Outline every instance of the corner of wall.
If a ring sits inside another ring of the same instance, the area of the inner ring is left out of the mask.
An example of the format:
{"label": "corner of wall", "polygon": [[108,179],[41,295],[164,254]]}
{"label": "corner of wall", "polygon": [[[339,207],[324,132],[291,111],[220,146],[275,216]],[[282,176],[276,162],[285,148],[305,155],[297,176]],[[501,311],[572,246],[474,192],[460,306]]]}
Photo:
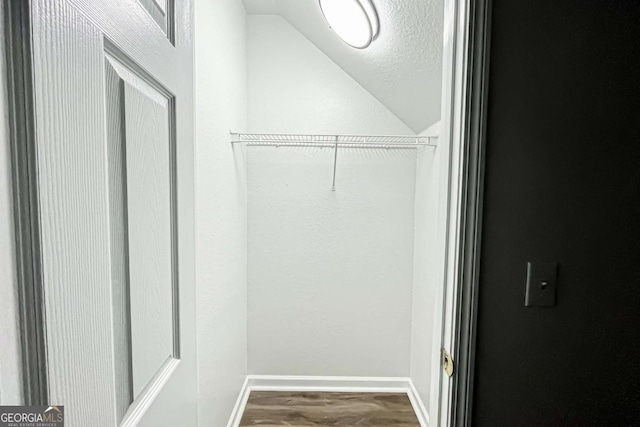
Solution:
{"label": "corner of wall", "polygon": [[441,120],[439,120],[419,133],[418,135],[423,136],[439,137],[441,130]]}
{"label": "corner of wall", "polygon": [[[415,229],[414,242],[414,256],[412,305],[410,378],[421,401],[426,403],[430,402],[432,365],[434,350],[433,341],[435,324],[433,320],[437,307],[435,303],[437,296],[436,288],[438,284],[438,230],[441,225],[439,221],[439,164],[438,147],[426,147],[419,153],[416,163]],[[439,132],[440,121],[419,134],[423,136],[436,136]]]}
{"label": "corner of wall", "polygon": [[244,160],[241,150],[235,150],[230,143],[229,130],[245,131],[247,124],[247,37],[246,12],[240,0],[195,0],[195,78],[196,130],[196,249],[197,318],[199,395],[198,416],[200,425],[215,426],[226,425],[247,373],[246,295],[247,283],[247,208]]}

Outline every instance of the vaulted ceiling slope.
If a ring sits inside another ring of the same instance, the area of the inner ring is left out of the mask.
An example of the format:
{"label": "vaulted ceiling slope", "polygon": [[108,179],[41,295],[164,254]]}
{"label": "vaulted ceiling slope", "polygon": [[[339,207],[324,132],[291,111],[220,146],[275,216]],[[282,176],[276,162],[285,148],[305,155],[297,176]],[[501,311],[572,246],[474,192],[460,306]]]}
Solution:
{"label": "vaulted ceiling slope", "polygon": [[277,14],[285,19],[414,131],[419,133],[440,119],[440,106],[442,83],[443,0],[373,0],[380,16],[381,29],[378,38],[365,50],[355,49],[342,42],[328,26],[320,11],[318,0],[243,0],[248,14]]}

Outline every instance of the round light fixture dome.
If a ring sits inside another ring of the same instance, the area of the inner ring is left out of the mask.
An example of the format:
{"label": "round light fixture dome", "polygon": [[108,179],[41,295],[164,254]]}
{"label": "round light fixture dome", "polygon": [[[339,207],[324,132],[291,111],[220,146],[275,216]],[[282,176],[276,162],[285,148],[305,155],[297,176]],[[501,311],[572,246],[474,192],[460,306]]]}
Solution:
{"label": "round light fixture dome", "polygon": [[379,22],[376,10],[371,0],[319,0],[320,7],[325,18],[331,27],[342,40],[351,46],[356,48],[363,49],[369,46],[379,33]]}

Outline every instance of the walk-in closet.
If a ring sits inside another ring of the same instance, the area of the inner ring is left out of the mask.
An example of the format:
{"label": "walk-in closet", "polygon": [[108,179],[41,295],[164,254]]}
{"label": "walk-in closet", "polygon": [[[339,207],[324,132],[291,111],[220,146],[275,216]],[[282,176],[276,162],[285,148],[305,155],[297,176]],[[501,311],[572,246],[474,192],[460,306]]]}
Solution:
{"label": "walk-in closet", "polygon": [[478,96],[471,85],[472,15],[468,0],[5,0],[0,7],[0,137],[8,141],[0,157],[0,221],[6,236],[0,268],[5,274],[0,310],[4,314],[0,371],[0,404],[28,405],[47,421],[74,427],[195,427],[296,426],[441,427],[451,425],[459,389],[466,389],[462,325],[462,280],[467,230],[467,186],[472,187],[470,136],[470,103]]}
{"label": "walk-in closet", "polygon": [[[443,120],[443,88],[447,87],[444,0],[369,1],[231,0],[216,2],[197,0],[195,17],[209,24],[196,27],[197,174],[199,369],[201,401],[223,399],[228,403],[221,414],[203,406],[199,411],[204,425],[218,425],[233,407],[229,425],[302,425],[282,411],[283,405],[295,412],[318,397],[318,392],[363,393],[361,405],[384,408],[388,392],[416,416],[385,425],[427,425],[438,409],[441,363],[450,164],[449,140],[440,135],[449,124]],[[337,394],[328,394],[334,415],[314,409],[304,417],[325,419],[326,425],[378,425],[365,412],[358,424],[341,424],[335,413],[349,411]]]}

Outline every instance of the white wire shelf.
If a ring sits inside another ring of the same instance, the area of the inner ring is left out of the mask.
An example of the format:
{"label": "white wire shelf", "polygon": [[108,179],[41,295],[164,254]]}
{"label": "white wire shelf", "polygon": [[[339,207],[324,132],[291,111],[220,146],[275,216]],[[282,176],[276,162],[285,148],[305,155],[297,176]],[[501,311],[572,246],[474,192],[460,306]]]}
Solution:
{"label": "white wire shelf", "polygon": [[413,149],[425,146],[437,146],[437,137],[431,136],[397,136],[389,135],[385,136],[367,135],[314,135],[292,134],[259,134],[237,133],[231,132],[231,144],[243,144],[247,146],[273,146],[277,147],[284,146],[315,147],[343,147],[362,148],[385,149]]}
{"label": "white wire shelf", "polygon": [[231,144],[242,144],[246,146],[301,147],[329,147],[334,149],[332,191],[336,190],[336,175],[338,155],[338,148],[353,148],[390,149],[416,149],[421,147],[437,145],[437,137],[431,136],[386,136],[364,135],[314,135],[292,134],[259,134],[237,133],[231,132]]}

